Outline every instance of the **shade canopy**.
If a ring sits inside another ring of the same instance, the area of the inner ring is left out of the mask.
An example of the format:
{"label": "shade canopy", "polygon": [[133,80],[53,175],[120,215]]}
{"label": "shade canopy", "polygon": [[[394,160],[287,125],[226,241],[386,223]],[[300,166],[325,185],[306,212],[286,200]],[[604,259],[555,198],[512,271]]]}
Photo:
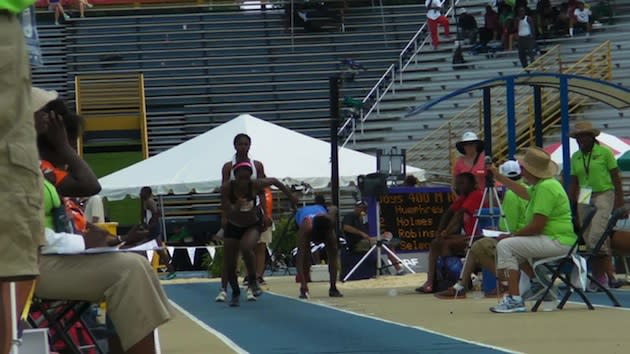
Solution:
{"label": "shade canopy", "polygon": [[[231,160],[234,154],[233,139],[239,133],[248,134],[252,139],[250,154],[252,158],[261,161],[264,165],[267,176],[279,178],[288,184],[306,183],[316,189],[327,188],[330,182],[331,168],[329,143],[282,127],[254,117],[248,114],[244,114],[198,136],[172,148],[100,179],[102,188],[101,195],[111,200],[119,200],[129,196],[136,197],[143,186],[151,186],[156,194],[185,194],[193,192],[206,193],[215,191],[221,182],[221,169],[224,163]],[[358,175],[376,172],[376,157],[346,148],[341,148],[339,154],[340,186],[346,186],[356,181]],[[416,175],[420,180],[424,180],[423,170],[407,166],[407,172]]]}

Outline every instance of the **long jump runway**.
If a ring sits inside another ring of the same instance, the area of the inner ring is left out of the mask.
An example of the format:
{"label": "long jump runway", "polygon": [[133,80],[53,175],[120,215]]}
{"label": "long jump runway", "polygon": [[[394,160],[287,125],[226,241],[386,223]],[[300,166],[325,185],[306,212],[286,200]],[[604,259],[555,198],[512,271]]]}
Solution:
{"label": "long jump runway", "polygon": [[500,353],[507,352],[498,348],[467,342],[416,328],[400,325],[329,308],[282,296],[266,293],[256,302],[246,302],[243,294],[240,308],[229,308],[226,304],[214,303],[214,297],[218,292],[218,283],[199,283],[197,284],[182,284],[165,286],[168,297],[180,307],[214,330],[218,331],[245,351],[256,354],[323,353],[361,353],[365,354],[384,353],[454,353],[463,352],[472,354],[483,353]]}

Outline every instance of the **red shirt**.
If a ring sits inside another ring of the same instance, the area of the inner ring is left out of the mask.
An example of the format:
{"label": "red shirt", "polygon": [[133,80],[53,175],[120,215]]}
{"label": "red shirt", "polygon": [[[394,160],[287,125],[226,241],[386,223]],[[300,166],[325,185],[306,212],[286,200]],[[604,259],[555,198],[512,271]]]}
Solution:
{"label": "red shirt", "polygon": [[450,208],[454,212],[464,210],[463,223],[463,227],[466,235],[472,235],[475,223],[477,219],[476,212],[480,207],[483,195],[483,192],[479,190],[475,190],[466,196],[459,196],[453,203]]}

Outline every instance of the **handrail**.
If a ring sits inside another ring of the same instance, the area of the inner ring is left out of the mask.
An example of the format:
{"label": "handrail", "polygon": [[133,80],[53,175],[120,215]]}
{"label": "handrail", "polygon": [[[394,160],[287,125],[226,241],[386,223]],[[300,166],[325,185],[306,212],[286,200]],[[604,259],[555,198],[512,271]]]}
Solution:
{"label": "handrail", "polygon": [[[418,48],[417,43],[417,39],[424,31],[428,30],[428,21],[425,21],[422,25],[399,54],[398,62],[391,64],[377,82],[363,99],[364,107],[361,111],[361,130],[363,133],[363,124],[372,112],[376,109],[377,113],[380,113],[380,103],[384,96],[388,93],[390,89],[395,93],[394,87],[397,73],[399,78],[400,84],[404,83],[402,74],[414,58],[417,62],[416,56],[425,45],[429,37],[426,36]],[[459,3],[461,0],[456,0],[444,15],[448,16]],[[413,53],[409,58],[407,62],[403,65],[404,57],[408,54],[408,50],[414,45]],[[382,91],[380,88],[382,83],[389,78],[390,80]],[[355,132],[354,127],[349,136],[354,136]],[[344,123],[345,127],[348,122]],[[347,143],[347,139],[343,146]]]}
{"label": "handrail", "polygon": [[[483,112],[483,107],[482,100],[478,100],[457,114],[424,138],[407,151],[407,161],[410,163],[422,161],[422,167],[426,170],[434,169],[441,170],[446,168],[450,163],[453,152],[453,148],[452,144],[446,145],[444,144],[464,131],[480,131],[482,124],[480,123]],[[558,71],[562,70],[559,47],[560,46],[556,45],[548,50],[545,54],[539,57],[524,70],[533,71],[547,71],[553,67]],[[424,156],[430,154],[433,151],[448,151],[448,155],[435,161],[425,161]],[[500,87],[494,89],[493,97],[499,100],[503,100],[505,89]],[[498,131],[504,130],[505,122],[494,119],[493,130]],[[493,112],[492,113],[493,117],[498,117],[504,115],[505,111]],[[525,88],[518,89],[516,94],[524,92]],[[519,109],[523,108],[519,105]],[[517,109],[517,117],[519,112]]]}

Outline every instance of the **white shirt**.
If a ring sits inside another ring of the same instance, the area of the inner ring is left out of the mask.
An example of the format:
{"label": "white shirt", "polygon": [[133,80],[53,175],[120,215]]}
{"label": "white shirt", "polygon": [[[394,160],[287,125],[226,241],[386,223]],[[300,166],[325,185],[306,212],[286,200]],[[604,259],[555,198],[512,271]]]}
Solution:
{"label": "white shirt", "polygon": [[519,19],[518,36],[520,37],[524,37],[531,36],[532,34],[530,25],[527,20],[529,18],[525,17],[524,19],[520,20]]}
{"label": "white shirt", "polygon": [[[99,195],[94,195],[87,200],[84,213],[87,220],[92,223],[103,223],[105,220],[104,209],[102,199]],[[99,218],[96,222],[94,218]]]}
{"label": "white shirt", "polygon": [[46,227],[45,231],[46,245],[41,252],[43,254],[77,254],[85,251],[85,244],[83,236],[69,233],[58,233]]}
{"label": "white shirt", "polygon": [[[434,20],[438,19],[441,15],[441,13],[440,9],[442,6],[444,1],[438,0],[427,0],[425,1],[425,5],[427,8],[427,18]],[[430,7],[430,6],[433,7],[435,8],[431,8]],[[440,8],[436,8],[435,7],[439,7]]]}
{"label": "white shirt", "polygon": [[575,15],[578,22],[583,23],[587,23],[589,22],[589,18],[592,14],[591,10],[586,8],[583,9],[585,10],[581,10],[577,7],[574,11],[574,15]]}

